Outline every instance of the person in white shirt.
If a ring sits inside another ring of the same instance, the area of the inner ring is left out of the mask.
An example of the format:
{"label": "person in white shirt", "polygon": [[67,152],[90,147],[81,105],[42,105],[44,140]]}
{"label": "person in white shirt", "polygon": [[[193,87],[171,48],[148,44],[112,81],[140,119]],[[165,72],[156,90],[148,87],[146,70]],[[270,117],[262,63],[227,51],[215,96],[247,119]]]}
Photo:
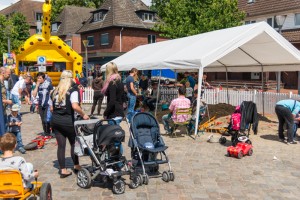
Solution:
{"label": "person in white shirt", "polygon": [[13,104],[19,104],[17,105],[21,106],[21,101],[20,101],[22,97],[22,91],[26,89],[26,84],[30,82],[31,79],[30,78],[28,75],[24,75],[22,79],[16,82],[16,83],[11,91],[12,99]]}

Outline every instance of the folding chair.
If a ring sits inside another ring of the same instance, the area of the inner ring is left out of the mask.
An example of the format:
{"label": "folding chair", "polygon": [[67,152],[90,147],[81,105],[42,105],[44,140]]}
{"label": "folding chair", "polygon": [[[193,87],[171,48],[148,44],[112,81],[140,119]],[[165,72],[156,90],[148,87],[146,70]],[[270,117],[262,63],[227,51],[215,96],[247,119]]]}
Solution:
{"label": "folding chair", "polygon": [[184,126],[187,134],[189,134],[189,131],[188,126],[190,122],[192,114],[192,108],[177,108],[176,111],[176,116],[185,115],[183,116],[187,119],[185,121],[181,122],[174,122],[173,120],[172,135],[174,134],[176,129],[181,126]]}

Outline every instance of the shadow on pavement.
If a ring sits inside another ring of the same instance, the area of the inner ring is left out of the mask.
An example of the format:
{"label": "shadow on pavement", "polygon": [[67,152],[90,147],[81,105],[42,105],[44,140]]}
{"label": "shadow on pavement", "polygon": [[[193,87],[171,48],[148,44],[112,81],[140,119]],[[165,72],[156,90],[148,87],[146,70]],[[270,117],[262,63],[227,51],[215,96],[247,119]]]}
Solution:
{"label": "shadow on pavement", "polygon": [[268,140],[278,141],[279,138],[278,135],[274,135],[268,134],[270,135],[261,135],[260,138]]}

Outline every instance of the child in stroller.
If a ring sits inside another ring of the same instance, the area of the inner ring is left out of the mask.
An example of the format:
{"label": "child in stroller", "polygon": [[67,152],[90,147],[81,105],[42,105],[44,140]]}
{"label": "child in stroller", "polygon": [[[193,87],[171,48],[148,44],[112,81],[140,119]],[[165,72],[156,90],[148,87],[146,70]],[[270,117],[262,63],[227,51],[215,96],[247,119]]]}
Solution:
{"label": "child in stroller", "polygon": [[125,183],[121,176],[126,175],[130,175],[131,182],[129,186],[132,188],[137,188],[140,184],[138,176],[133,176],[131,165],[122,154],[123,153],[122,142],[124,142],[125,134],[124,130],[119,126],[115,124],[113,125],[108,124],[108,122],[116,122],[113,120],[103,120],[94,119],[90,120],[85,120],[75,121],[75,129],[77,136],[77,151],[75,150],[78,156],[86,155],[90,156],[92,162],[91,166],[86,168],[82,167],[82,169],[78,171],[77,178],[77,183],[80,188],[90,188],[97,177],[101,178],[105,183],[109,178],[113,183],[112,191],[116,194],[121,194],[125,192]]}
{"label": "child in stroller", "polygon": [[[232,136],[231,137],[232,146],[236,146],[237,143],[241,141],[251,144],[251,142],[248,137],[249,137],[249,131],[247,135],[243,133],[240,132],[241,122],[241,111],[240,106],[236,106],[235,110],[233,114],[231,114],[228,127],[227,129],[227,133]],[[220,136],[222,137],[219,139],[220,144],[225,144],[227,140],[224,136]]]}

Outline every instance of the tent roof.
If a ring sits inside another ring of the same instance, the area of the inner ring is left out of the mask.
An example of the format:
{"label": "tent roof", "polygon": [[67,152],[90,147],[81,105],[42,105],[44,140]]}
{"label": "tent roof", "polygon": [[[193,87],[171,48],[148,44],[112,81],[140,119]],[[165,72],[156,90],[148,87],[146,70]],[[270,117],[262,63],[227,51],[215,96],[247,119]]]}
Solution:
{"label": "tent roof", "polygon": [[[265,22],[258,23],[219,30],[182,38],[140,46],[113,60],[118,66],[119,71],[124,71],[129,70],[134,67],[140,70],[157,69],[170,69],[186,71],[187,70],[197,70],[201,67],[204,67],[204,71],[209,72],[217,72],[226,71],[226,65],[228,72],[261,72],[261,65],[264,65],[264,71],[300,71],[300,52],[289,42]],[[104,70],[105,66],[104,64],[101,69]]]}

